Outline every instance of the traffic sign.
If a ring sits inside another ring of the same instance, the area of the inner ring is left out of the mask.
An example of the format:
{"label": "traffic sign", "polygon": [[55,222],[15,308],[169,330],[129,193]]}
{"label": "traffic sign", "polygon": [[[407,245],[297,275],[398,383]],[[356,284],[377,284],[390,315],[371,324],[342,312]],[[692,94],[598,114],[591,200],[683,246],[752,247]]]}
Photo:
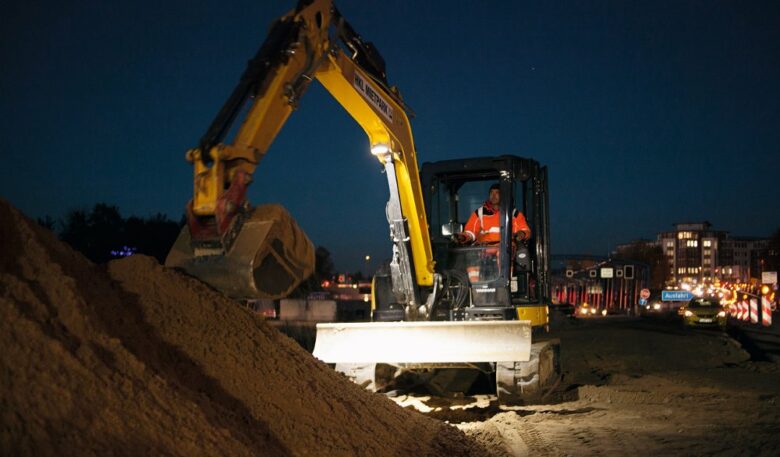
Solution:
{"label": "traffic sign", "polygon": [[642,288],[640,292],[640,298],[645,299],[645,300],[649,298],[651,294],[650,290],[646,288]]}
{"label": "traffic sign", "polygon": [[647,299],[643,298],[640,298],[639,302],[640,303],[638,304],[643,306],[647,304]]}
{"label": "traffic sign", "polygon": [[762,284],[777,284],[777,271],[765,271],[763,272],[762,273]]}
{"label": "traffic sign", "polygon": [[691,292],[687,291],[675,290],[663,290],[661,296],[661,301],[687,301],[691,300],[694,296]]}

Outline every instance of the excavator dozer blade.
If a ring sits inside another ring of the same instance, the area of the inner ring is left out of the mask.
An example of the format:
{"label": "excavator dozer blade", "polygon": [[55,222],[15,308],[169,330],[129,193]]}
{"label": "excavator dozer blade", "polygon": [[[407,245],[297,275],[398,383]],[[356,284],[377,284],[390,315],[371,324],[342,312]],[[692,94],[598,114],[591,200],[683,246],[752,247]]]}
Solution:
{"label": "excavator dozer blade", "polygon": [[529,361],[530,355],[532,326],[530,321],[417,321],[405,322],[339,323],[317,324],[317,333],[313,355],[325,363],[344,364],[385,363],[389,364],[412,363],[467,363],[492,362]]}
{"label": "excavator dozer blade", "polygon": [[285,297],[314,271],[314,248],[312,243],[288,212],[280,205],[263,205],[257,207],[247,216],[228,251],[193,248],[189,228],[185,225],[166,259],[165,266],[181,269],[233,298],[242,299],[262,298],[275,299]]}

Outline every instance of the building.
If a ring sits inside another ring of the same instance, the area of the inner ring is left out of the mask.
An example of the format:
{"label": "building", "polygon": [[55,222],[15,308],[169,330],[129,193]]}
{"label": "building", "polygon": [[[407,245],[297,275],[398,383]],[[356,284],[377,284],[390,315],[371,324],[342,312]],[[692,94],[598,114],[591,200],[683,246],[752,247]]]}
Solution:
{"label": "building", "polygon": [[747,282],[751,278],[760,278],[762,268],[761,261],[769,246],[769,239],[731,236],[728,231],[714,230],[708,221],[700,222],[674,224],[674,230],[658,233],[656,242],[661,248],[668,263],[672,282],[677,283],[683,282],[704,283],[716,280],[738,282]]}
{"label": "building", "polygon": [[763,267],[761,260],[766,257],[770,240],[751,237],[731,237],[723,241],[723,254],[719,262],[719,277],[731,281],[746,282],[751,278],[760,278]]}
{"label": "building", "polygon": [[718,255],[722,247],[722,241],[726,239],[728,232],[713,230],[709,221],[694,223],[682,223],[674,224],[675,230],[657,234],[657,242],[660,246],[668,263],[672,281],[676,283],[683,282],[703,282],[712,281],[716,276],[716,270],[718,266]]}

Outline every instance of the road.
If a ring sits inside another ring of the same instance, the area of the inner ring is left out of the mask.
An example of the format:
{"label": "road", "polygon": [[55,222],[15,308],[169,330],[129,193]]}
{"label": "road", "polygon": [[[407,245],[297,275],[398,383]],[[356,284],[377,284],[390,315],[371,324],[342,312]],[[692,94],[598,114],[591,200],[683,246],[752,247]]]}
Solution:
{"label": "road", "polygon": [[775,313],[774,325],[768,327],[732,319],[729,326],[729,333],[742,344],[751,354],[752,358],[758,360],[771,361],[776,363],[780,363],[780,323],[778,320],[780,313]]}
{"label": "road", "polygon": [[539,455],[543,456],[710,455],[777,455],[780,450],[780,365],[771,362],[753,361],[734,339],[719,331],[685,330],[677,320],[609,318],[569,322],[553,333],[561,339],[564,381],[549,404],[509,408],[499,407],[491,396],[456,399],[402,396],[396,399],[399,404],[424,410],[430,415],[449,422],[488,446],[499,456]]}

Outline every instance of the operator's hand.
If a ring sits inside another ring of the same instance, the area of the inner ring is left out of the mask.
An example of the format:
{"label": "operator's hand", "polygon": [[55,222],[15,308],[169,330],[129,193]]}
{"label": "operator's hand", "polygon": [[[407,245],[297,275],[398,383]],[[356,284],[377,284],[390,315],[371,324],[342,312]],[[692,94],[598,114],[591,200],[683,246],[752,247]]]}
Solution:
{"label": "operator's hand", "polygon": [[463,233],[457,233],[452,236],[453,243],[454,242],[457,244],[466,244],[470,241],[470,237],[467,234]]}

